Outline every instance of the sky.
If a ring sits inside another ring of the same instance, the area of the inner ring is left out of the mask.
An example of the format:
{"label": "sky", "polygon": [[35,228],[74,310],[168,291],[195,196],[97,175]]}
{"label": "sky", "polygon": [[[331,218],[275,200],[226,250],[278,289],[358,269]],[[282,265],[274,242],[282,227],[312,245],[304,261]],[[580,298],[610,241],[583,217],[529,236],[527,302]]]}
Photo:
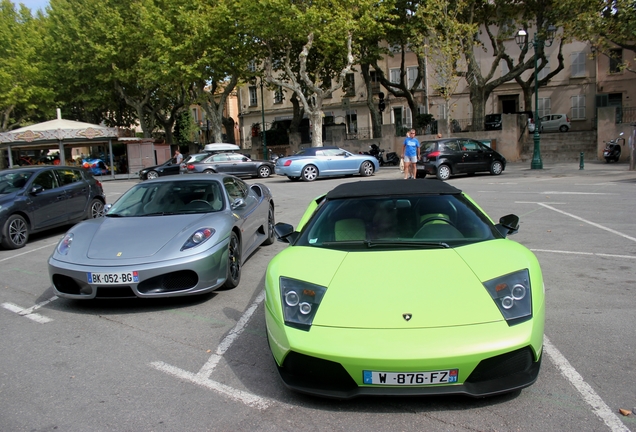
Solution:
{"label": "sky", "polygon": [[44,12],[46,6],[49,4],[49,0],[11,0],[16,6],[21,3],[23,4],[27,7],[31,9],[32,13],[34,13],[39,9],[43,10]]}

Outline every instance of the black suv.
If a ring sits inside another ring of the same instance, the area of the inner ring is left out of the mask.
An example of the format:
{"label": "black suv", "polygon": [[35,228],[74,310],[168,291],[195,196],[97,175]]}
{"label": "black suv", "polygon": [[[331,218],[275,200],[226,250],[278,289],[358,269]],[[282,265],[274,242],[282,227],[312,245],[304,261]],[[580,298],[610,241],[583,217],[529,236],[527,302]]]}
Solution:
{"label": "black suv", "polygon": [[485,130],[501,130],[502,128],[502,114],[489,114],[485,116]]}
{"label": "black suv", "polygon": [[70,225],[85,219],[101,217],[104,213],[105,197],[101,183],[94,178],[91,173],[81,167],[41,165],[37,166],[14,168],[0,171],[0,244],[6,249],[16,249],[25,246],[30,234],[59,226]]}

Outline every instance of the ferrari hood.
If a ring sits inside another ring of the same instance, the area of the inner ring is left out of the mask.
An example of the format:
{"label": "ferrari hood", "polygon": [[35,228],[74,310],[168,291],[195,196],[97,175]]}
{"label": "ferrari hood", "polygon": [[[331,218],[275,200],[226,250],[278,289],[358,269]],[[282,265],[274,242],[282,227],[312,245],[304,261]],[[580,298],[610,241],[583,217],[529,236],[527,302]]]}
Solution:
{"label": "ferrari hood", "polygon": [[475,273],[455,249],[435,249],[380,252],[342,252],[316,248],[295,248],[294,266],[279,274],[328,287],[313,321],[314,326],[376,329],[405,328],[424,328],[479,324],[504,320],[502,315]]}
{"label": "ferrari hood", "polygon": [[[170,216],[154,217],[149,217],[123,218],[115,218],[105,217],[100,225],[96,227],[87,251],[87,257],[91,259],[112,259],[119,257],[130,259],[149,257],[158,253],[162,248],[183,231],[195,220],[201,216]],[[189,218],[187,222],[183,217]]]}

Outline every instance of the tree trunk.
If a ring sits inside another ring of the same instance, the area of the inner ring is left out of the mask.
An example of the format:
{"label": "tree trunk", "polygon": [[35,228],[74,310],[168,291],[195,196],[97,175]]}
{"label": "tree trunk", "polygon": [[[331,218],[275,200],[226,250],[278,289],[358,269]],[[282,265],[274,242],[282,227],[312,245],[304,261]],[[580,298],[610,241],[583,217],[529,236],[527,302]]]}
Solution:
{"label": "tree trunk", "polygon": [[309,117],[311,125],[311,133],[312,147],[323,147],[322,127],[323,111],[319,109],[316,109],[309,113]]}
{"label": "tree trunk", "polygon": [[369,72],[370,68],[370,64],[361,64],[361,70],[364,80],[367,94],[366,103],[371,115],[372,127],[372,134],[373,138],[380,138],[382,135],[381,129],[382,121],[381,113],[380,113],[374,100],[371,77]]}

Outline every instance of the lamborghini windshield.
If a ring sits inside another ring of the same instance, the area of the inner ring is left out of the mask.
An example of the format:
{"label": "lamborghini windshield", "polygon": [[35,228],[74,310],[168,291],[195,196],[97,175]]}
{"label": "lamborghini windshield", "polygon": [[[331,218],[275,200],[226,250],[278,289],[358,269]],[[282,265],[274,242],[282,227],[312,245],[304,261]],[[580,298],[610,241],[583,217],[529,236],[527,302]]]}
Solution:
{"label": "lamborghini windshield", "polygon": [[357,249],[400,248],[439,247],[443,248],[468,244],[500,237],[493,225],[483,213],[460,194],[387,197],[372,197],[326,200],[319,208],[303,230],[296,245],[301,245],[350,250]]}

